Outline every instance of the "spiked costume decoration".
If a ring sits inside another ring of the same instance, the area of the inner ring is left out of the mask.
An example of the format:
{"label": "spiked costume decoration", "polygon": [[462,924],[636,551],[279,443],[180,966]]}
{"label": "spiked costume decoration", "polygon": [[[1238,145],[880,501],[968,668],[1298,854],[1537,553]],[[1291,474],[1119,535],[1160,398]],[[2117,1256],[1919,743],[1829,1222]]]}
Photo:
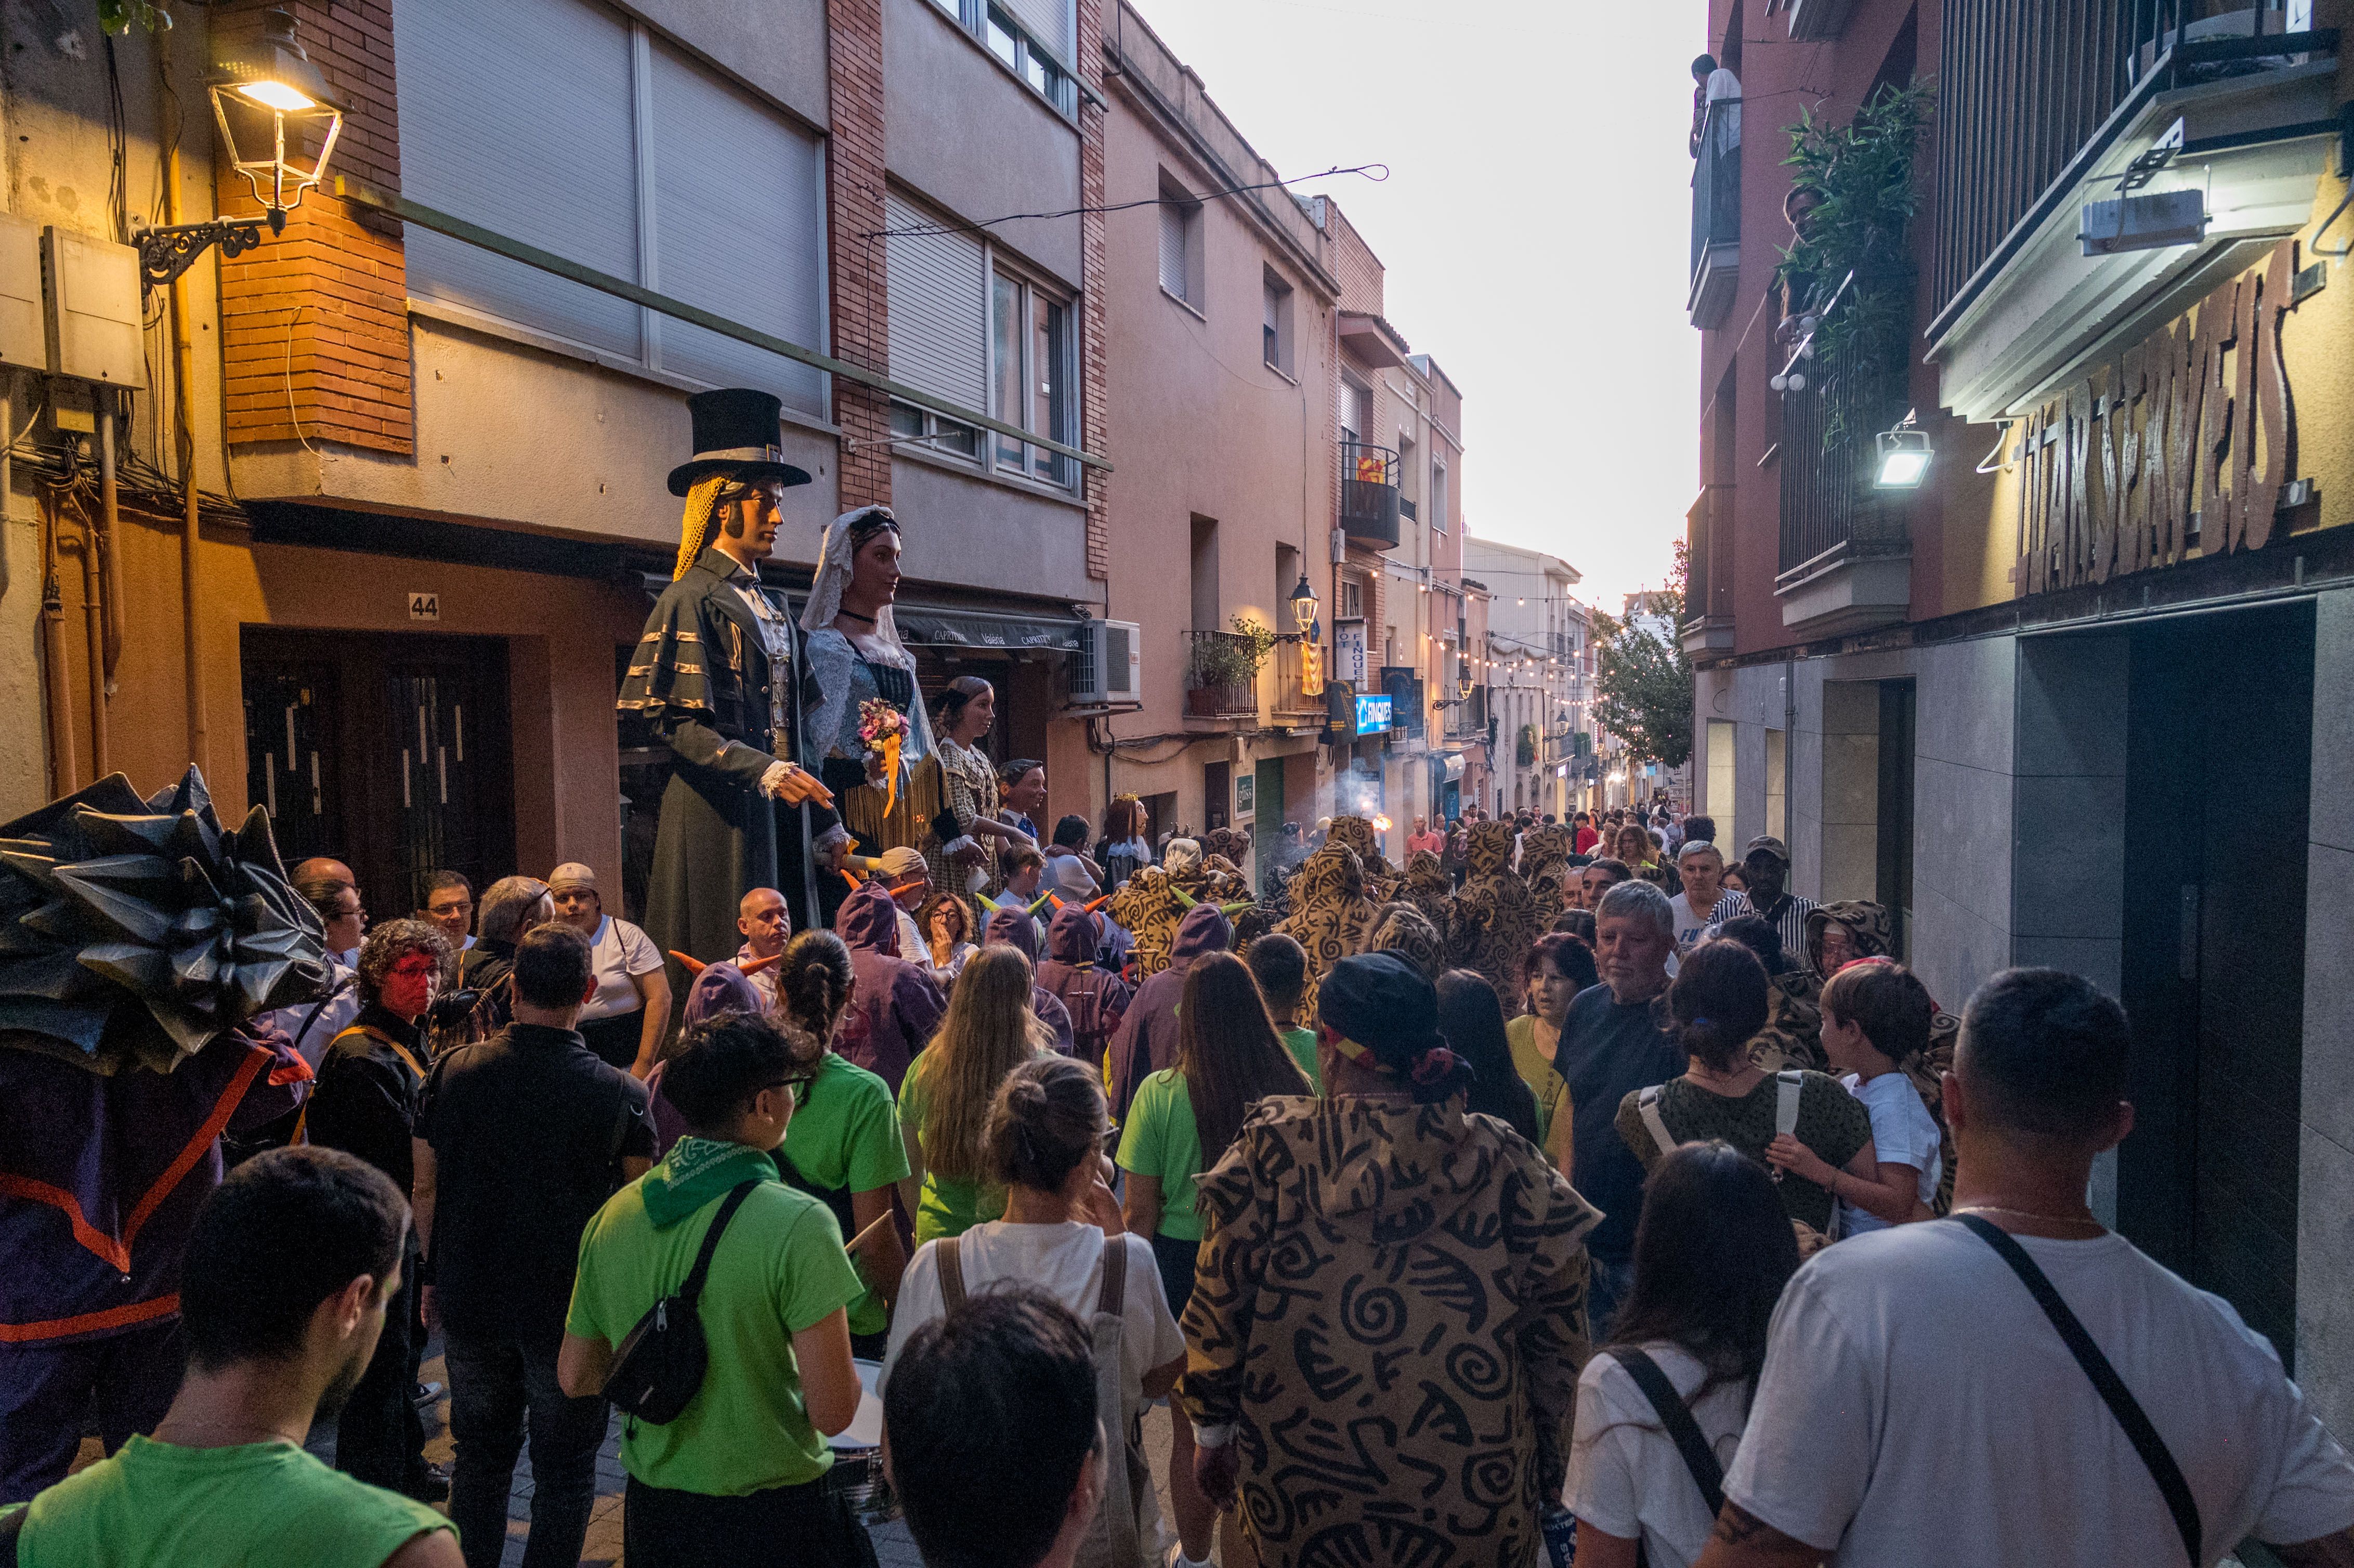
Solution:
{"label": "spiked costume decoration", "polygon": [[[798,765],[801,714],[818,695],[808,681],[805,650],[781,602],[761,587],[757,574],[712,544],[740,486],[809,483],[809,474],[782,461],[777,450],[779,400],[765,393],[732,388],[689,398],[696,455],[670,474],[669,490],[687,500],[674,581],[655,604],[629,668],[616,705],[671,749],[674,766],[663,799],[644,925],[655,946],[710,962],[729,959],[738,948],[737,920],[740,898],[755,886],[781,888],[798,929],[818,925],[817,861],[841,836],[833,812],[820,805],[785,805],[765,791],[763,782],[779,763]],[[686,976],[673,972],[673,991],[683,995]]]}
{"label": "spiked costume decoration", "polygon": [[179,1379],[176,1326],[181,1259],[196,1211],[224,1174],[220,1133],[256,1129],[298,1105],[311,1072],[285,1036],[253,1024],[256,1014],[317,997],[329,972],[317,917],[292,889],[259,808],[232,833],[222,830],[194,768],[174,788],[143,800],[119,773],[0,828],[0,1503],[24,1499],[67,1474],[95,1392],[108,1450],[159,1421]]}

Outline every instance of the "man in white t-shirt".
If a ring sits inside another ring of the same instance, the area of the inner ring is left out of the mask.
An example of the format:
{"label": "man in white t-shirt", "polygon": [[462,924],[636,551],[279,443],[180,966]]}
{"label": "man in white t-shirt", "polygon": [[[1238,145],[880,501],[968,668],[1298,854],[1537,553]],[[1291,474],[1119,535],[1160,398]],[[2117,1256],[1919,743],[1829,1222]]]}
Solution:
{"label": "man in white t-shirt", "polygon": [[1724,861],[1722,853],[1708,840],[1691,840],[1684,842],[1675,863],[1683,890],[1669,899],[1674,920],[1678,953],[1685,952],[1697,943],[1709,926],[1751,913],[1744,896],[1723,889]]}
{"label": "man in white t-shirt", "polygon": [[2251,1535],[2294,1566],[2354,1563],[2354,1464],[2308,1408],[2271,1346],[2219,1298],[2196,1289],[2102,1226],[2084,1202],[2093,1160],[2131,1131],[2134,1108],[2122,1099],[2130,1033],[2122,1009],[2082,978],[2050,969],[2009,969],[1972,998],[1942,1100],[1959,1156],[1954,1210],[2006,1232],[2046,1277],[2147,1415],[2195,1501],[2200,1549],[2194,1555],[2151,1470],[2029,1289],[1991,1243],[1957,1222],[1912,1224],[1844,1241],[1812,1258],[1781,1296],[1745,1436],[1723,1486],[1727,1501],[1699,1568],[1993,1568],[2212,1563]]}

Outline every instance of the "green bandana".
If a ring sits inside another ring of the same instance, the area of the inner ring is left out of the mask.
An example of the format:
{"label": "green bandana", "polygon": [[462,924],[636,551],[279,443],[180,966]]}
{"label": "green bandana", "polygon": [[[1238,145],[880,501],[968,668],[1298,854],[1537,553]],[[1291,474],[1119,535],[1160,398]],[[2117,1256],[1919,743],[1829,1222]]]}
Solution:
{"label": "green bandana", "polygon": [[771,1155],[742,1145],[688,1135],[681,1139],[663,1160],[642,1178],[642,1195],[647,1215],[657,1229],[665,1228],[687,1218],[746,1180],[780,1180]]}

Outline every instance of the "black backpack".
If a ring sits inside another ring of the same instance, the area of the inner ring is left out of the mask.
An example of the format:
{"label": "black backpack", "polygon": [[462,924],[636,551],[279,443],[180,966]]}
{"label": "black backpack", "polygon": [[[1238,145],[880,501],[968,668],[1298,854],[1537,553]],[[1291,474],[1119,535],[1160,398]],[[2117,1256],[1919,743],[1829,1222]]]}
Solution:
{"label": "black backpack", "polygon": [[756,1178],[738,1184],[726,1194],[708,1227],[692,1269],[676,1292],[657,1300],[620,1342],[602,1395],[626,1415],[660,1425],[675,1420],[697,1393],[707,1372],[708,1348],[696,1308],[716,1245],[735,1213],[760,1181]]}

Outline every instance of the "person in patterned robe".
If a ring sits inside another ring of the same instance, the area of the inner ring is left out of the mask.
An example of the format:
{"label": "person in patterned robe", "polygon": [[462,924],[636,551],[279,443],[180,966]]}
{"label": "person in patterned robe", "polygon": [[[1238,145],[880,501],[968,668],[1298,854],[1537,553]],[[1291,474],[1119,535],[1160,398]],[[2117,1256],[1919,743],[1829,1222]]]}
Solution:
{"label": "person in patterned robe", "polygon": [[1339,960],[1364,950],[1381,906],[1366,894],[1362,864],[1354,850],[1335,837],[1310,856],[1291,885],[1291,913],[1273,928],[1298,940],[1307,954],[1308,981],[1300,1004],[1303,1012],[1312,1012],[1320,979]]}
{"label": "person in patterned robe", "polygon": [[1394,953],[1435,983],[1447,968],[1445,946],[1436,927],[1415,905],[1400,902],[1381,906],[1366,944],[1366,950]]}
{"label": "person in patterned robe", "polygon": [[1399,899],[1416,906],[1444,938],[1448,906],[1452,893],[1450,880],[1438,856],[1426,850],[1411,855]]}
{"label": "person in patterned robe", "polygon": [[1358,855],[1364,893],[1377,904],[1389,902],[1395,897],[1402,878],[1380,853],[1373,825],[1367,819],[1356,816],[1336,816],[1331,819],[1325,842],[1345,844]]}
{"label": "person in patterned robe", "polygon": [[1570,831],[1557,825],[1531,830],[1525,836],[1520,874],[1537,905],[1540,920],[1548,925],[1567,907],[1568,880],[1576,874],[1569,864],[1573,839]]}
{"label": "person in patterned robe", "polygon": [[1510,822],[1485,821],[1471,830],[1466,850],[1469,874],[1464,888],[1450,899],[1447,928],[1450,963],[1478,971],[1495,987],[1510,1018],[1524,1011],[1525,1001],[1520,977],[1525,953],[1546,926],[1528,888],[1510,866],[1514,832]]}
{"label": "person in patterned robe", "polygon": [[1536,1150],[1496,1119],[1465,1114],[1467,1072],[1437,1035],[1436,989],[1394,953],[1345,958],[1326,977],[1317,1022],[1326,1097],[1274,1097],[1259,1102],[1199,1188],[1208,1224],[1193,1295],[1182,1317],[1189,1356],[1178,1393],[1201,1443],[1199,1471],[1214,1501],[1239,1496],[1241,1526],[1267,1568],[1325,1568],[1326,1564],[1532,1568],[1542,1552],[1541,1510],[1562,1490],[1564,1428],[1587,1350],[1585,1234],[1602,1217]]}

